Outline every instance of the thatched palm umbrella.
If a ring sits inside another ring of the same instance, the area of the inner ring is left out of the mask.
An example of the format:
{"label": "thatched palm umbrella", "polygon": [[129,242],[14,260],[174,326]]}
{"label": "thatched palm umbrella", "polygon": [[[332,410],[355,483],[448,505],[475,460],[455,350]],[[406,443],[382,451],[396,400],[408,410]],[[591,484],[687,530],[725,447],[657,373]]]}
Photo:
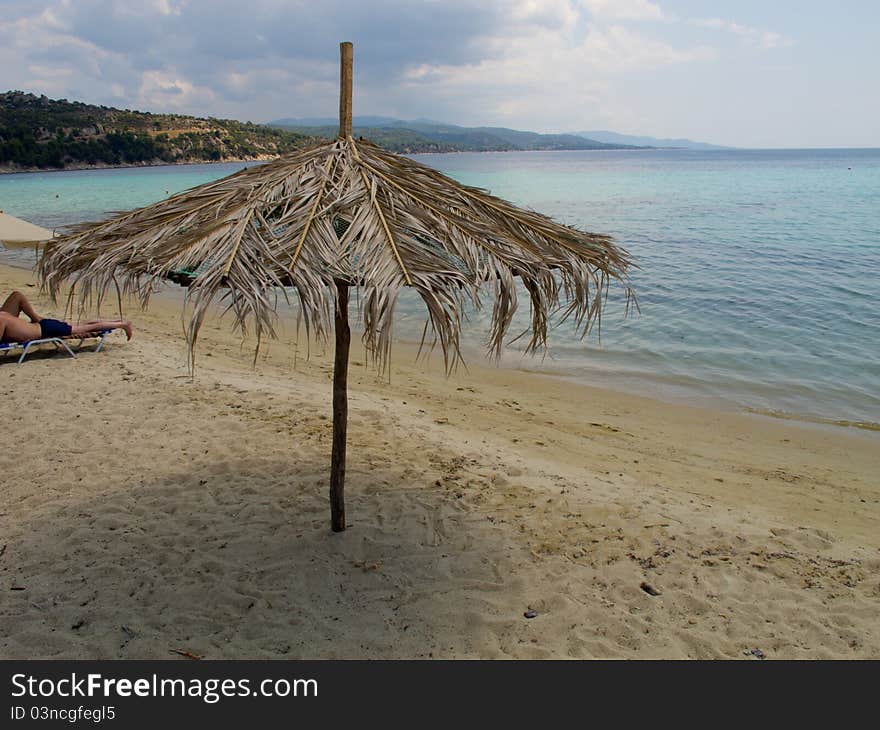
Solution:
{"label": "thatched palm umbrella", "polygon": [[489,346],[499,356],[517,304],[517,276],[531,301],[531,323],[526,349],[531,352],[546,345],[548,319],[555,313],[572,318],[583,334],[599,317],[610,279],[618,280],[630,294],[627,277],[630,258],[606,236],[579,231],[457,182],[413,160],[389,153],[351,134],[352,45],[342,43],[339,138],[172,196],[161,202],[93,224],[84,224],[48,245],[38,268],[42,283],[54,297],[69,278],[80,295],[100,297],[117,285],[147,302],[155,282],[185,271],[193,308],[187,333],[191,357],[210,302],[222,296],[242,330],[252,322],[258,338],[272,334],[278,288],[297,302],[308,335],[326,338],[334,327],[333,435],[330,483],[331,521],[333,531],[345,530],[344,489],[347,410],[347,376],[350,335],[348,318],[349,288],[360,289],[359,309],[366,346],[381,366],[387,363],[395,304],[403,287],[412,287],[426,304],[429,324],[449,370],[460,359],[459,340],[462,317],[467,304],[478,308],[485,290],[494,297]]}

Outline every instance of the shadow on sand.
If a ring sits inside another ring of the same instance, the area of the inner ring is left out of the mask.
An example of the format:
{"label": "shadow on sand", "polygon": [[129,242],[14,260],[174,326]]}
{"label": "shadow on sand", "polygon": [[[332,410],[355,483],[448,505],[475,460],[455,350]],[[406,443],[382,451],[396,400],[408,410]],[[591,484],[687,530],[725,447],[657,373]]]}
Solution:
{"label": "shadow on sand", "polygon": [[168,658],[175,649],[207,658],[334,658],[478,656],[497,655],[495,634],[521,614],[521,587],[512,576],[524,550],[505,525],[488,521],[477,503],[437,485],[432,474],[415,476],[398,466],[368,471],[355,466],[349,471],[348,530],[340,534],[330,533],[325,460],[290,462],[239,459],[196,463],[186,472],[114,483],[111,476],[95,474],[100,494],[83,500],[73,489],[33,507],[30,520],[16,525],[1,542],[0,656],[4,658]]}

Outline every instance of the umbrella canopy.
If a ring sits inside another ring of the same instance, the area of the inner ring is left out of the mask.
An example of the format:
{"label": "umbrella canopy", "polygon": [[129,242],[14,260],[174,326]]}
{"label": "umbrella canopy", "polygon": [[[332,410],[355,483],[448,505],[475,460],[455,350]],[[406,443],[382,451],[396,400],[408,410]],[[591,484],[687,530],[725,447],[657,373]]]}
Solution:
{"label": "umbrella canopy", "polygon": [[38,268],[41,280],[53,297],[70,278],[81,296],[102,295],[117,283],[147,301],[157,279],[184,277],[193,307],[188,329],[191,355],[208,306],[218,298],[225,300],[239,327],[254,326],[258,337],[273,333],[279,289],[297,305],[309,334],[324,338],[335,328],[334,433],[331,472],[332,529],[345,529],[343,495],[347,410],[346,387],[349,342],[348,309],[349,287],[358,287],[365,344],[381,364],[387,362],[395,304],[403,287],[412,287],[425,304],[428,317],[426,328],[440,345],[448,369],[460,359],[459,340],[463,313],[469,305],[479,309],[485,296],[493,299],[489,349],[499,356],[518,303],[517,277],[532,307],[526,350],[533,351],[546,345],[550,317],[572,318],[582,334],[599,318],[610,280],[619,281],[630,299],[627,271],[632,261],[608,236],[580,231],[457,182],[428,167],[351,136],[351,44],[341,44],[340,138],[175,195],[161,202],[93,224],[85,224],[47,246]]}
{"label": "umbrella canopy", "polygon": [[28,245],[49,240],[55,234],[49,230],[10,215],[0,210],[0,242],[9,245]]}

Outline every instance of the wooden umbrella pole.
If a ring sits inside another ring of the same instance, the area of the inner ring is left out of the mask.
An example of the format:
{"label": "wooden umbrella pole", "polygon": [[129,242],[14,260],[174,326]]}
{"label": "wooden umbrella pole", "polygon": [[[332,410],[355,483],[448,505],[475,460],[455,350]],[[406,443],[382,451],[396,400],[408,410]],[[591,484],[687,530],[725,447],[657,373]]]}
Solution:
{"label": "wooden umbrella pole", "polygon": [[347,379],[350,343],[350,330],[348,320],[349,285],[337,282],[338,293],[337,306],[335,317],[335,350],[333,388],[333,428],[330,485],[331,527],[334,532],[345,531],[345,519],[344,492],[347,428]]}
{"label": "wooden umbrella pole", "polygon": [[340,47],[341,64],[340,71],[340,108],[339,137],[344,139],[350,137],[352,133],[352,90],[353,68],[353,47],[351,42],[341,42]]}
{"label": "wooden umbrella pole", "polygon": [[[333,427],[330,484],[331,527],[334,532],[345,531],[344,491],[347,427],[347,379],[350,343],[350,330],[348,320],[349,284],[337,281],[337,304],[335,316],[335,348],[333,390]],[[339,137],[343,139],[351,137],[352,115],[353,48],[351,42],[341,42],[340,47],[340,106]]]}

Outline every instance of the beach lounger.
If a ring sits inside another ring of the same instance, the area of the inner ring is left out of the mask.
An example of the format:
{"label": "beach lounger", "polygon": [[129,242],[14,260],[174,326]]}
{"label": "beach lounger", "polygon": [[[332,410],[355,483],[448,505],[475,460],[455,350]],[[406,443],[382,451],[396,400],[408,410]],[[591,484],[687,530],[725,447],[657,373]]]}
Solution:
{"label": "beach lounger", "polygon": [[167,279],[185,288],[189,287],[197,277],[200,274],[207,268],[207,263],[195,267],[172,270],[167,275]]}
{"label": "beach lounger", "polygon": [[68,343],[76,342],[76,349],[80,350],[86,340],[98,339],[93,351],[100,352],[106,338],[115,329],[107,329],[84,335],[74,335],[67,337],[53,337],[37,339],[23,342],[0,343],[0,354],[4,354],[21,349],[21,354],[18,360],[18,365],[21,365],[31,348],[42,344],[52,344],[60,351],[66,351],[72,358],[77,356]]}

